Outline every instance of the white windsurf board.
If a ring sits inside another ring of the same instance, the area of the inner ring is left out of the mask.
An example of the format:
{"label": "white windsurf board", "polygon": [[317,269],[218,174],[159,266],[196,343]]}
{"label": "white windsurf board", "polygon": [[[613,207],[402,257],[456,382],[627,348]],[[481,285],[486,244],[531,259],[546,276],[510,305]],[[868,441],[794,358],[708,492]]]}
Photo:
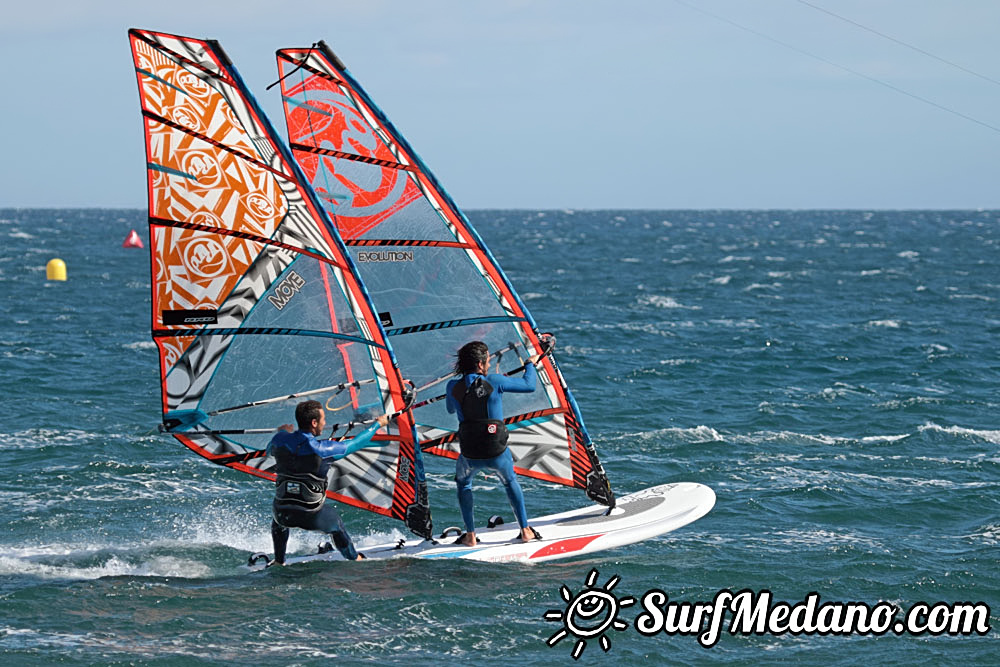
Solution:
{"label": "white windsurf board", "polygon": [[[704,516],[714,506],[716,497],[711,488],[697,483],[683,482],[655,486],[618,498],[614,509],[596,505],[532,519],[528,523],[537,530],[542,539],[522,542],[517,524],[505,524],[476,530],[479,544],[475,547],[453,544],[457,538],[453,535],[433,540],[407,540],[367,547],[360,550],[367,558],[376,559],[406,557],[430,559],[457,558],[489,562],[540,562],[577,556],[631,544],[671,532]],[[335,550],[324,553],[286,557],[286,565],[308,562],[344,560],[340,553]],[[255,553],[251,558],[250,569],[261,570],[267,566],[268,556]]]}

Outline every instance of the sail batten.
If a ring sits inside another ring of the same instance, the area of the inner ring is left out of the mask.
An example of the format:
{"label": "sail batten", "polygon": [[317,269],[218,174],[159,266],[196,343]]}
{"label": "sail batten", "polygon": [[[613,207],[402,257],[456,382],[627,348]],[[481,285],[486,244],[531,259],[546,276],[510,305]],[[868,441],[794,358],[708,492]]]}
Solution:
{"label": "sail batten", "polygon": [[332,332],[312,330],[268,327],[240,327],[236,328],[217,328],[198,330],[179,331],[153,328],[151,333],[154,338],[220,336],[307,336],[334,339],[368,345],[388,350],[387,346],[359,336],[354,336]]}
{"label": "sail batten", "polygon": [[408,246],[441,247],[460,248],[471,249],[475,247],[471,244],[454,241],[444,241],[425,239],[353,239],[344,241],[348,247],[357,246],[397,246],[404,247]]}
{"label": "sail batten", "polygon": [[[211,234],[236,237],[241,239],[250,240],[263,245],[267,245],[301,254],[338,267],[345,268],[334,260],[317,252],[279,241],[272,238],[267,238],[251,233],[206,225],[188,221],[170,220],[154,216],[148,216],[149,224],[164,227],[173,227],[199,231]],[[156,170],[156,166],[150,166]]]}
{"label": "sail batten", "polygon": [[[143,111],[143,116],[152,121],[171,128],[214,146],[248,162],[262,169],[268,170],[285,179],[292,181],[292,177],[275,169],[270,165],[260,161],[238,149],[193,130],[181,123],[171,121],[151,111]],[[184,177],[198,178],[190,174],[182,174]],[[170,170],[165,166],[163,170]]]}
{"label": "sail batten", "polygon": [[310,153],[323,156],[341,158],[400,170],[415,171],[416,167],[412,165],[408,165],[389,160],[380,159],[313,146],[304,145],[304,144],[293,143],[290,147],[294,150]]}
{"label": "sail batten", "polygon": [[436,330],[455,327],[468,327],[476,325],[505,322],[527,322],[527,318],[512,316],[498,316],[494,317],[486,317],[426,323],[403,328],[387,329],[386,332],[388,336],[395,336]]}

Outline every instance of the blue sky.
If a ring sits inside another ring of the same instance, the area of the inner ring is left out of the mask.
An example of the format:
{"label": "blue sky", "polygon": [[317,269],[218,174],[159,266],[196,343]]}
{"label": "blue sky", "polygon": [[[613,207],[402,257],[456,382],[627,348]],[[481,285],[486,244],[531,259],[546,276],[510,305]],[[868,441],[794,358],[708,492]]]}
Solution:
{"label": "blue sky", "polygon": [[0,28],[0,150],[0,207],[145,207],[144,149],[136,86],[126,30],[138,27],[220,40],[279,131],[285,131],[276,90],[264,91],[275,78],[274,50],[325,39],[464,208],[1000,208],[1000,73],[1000,4],[992,0],[807,0],[813,4],[974,72],[967,72],[825,13],[801,0],[491,0],[268,2],[257,0],[42,2],[6,6]]}

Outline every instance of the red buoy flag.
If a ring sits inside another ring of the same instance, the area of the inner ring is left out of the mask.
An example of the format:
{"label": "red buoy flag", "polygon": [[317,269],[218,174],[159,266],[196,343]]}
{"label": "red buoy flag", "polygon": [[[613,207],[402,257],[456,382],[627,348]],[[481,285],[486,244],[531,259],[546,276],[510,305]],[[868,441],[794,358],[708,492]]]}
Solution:
{"label": "red buoy flag", "polygon": [[144,245],[142,241],[137,232],[133,229],[124,241],[122,245],[123,248],[143,248]]}

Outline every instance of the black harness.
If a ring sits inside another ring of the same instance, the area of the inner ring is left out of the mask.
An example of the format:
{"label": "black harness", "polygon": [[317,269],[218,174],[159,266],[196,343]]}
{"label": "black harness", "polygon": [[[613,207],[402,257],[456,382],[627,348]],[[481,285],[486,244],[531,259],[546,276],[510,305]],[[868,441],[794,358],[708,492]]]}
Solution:
{"label": "black harness", "polygon": [[488,400],[495,388],[482,377],[478,377],[467,387],[464,378],[455,383],[450,393],[461,408],[464,419],[459,425],[458,434],[461,454],[469,459],[487,459],[496,457],[506,451],[509,434],[502,420],[488,419]]}
{"label": "black harness", "polygon": [[324,504],[327,485],[323,459],[315,454],[297,455],[280,446],[274,453],[277,465],[275,495],[273,504],[275,511],[286,511],[313,513],[318,512]]}

